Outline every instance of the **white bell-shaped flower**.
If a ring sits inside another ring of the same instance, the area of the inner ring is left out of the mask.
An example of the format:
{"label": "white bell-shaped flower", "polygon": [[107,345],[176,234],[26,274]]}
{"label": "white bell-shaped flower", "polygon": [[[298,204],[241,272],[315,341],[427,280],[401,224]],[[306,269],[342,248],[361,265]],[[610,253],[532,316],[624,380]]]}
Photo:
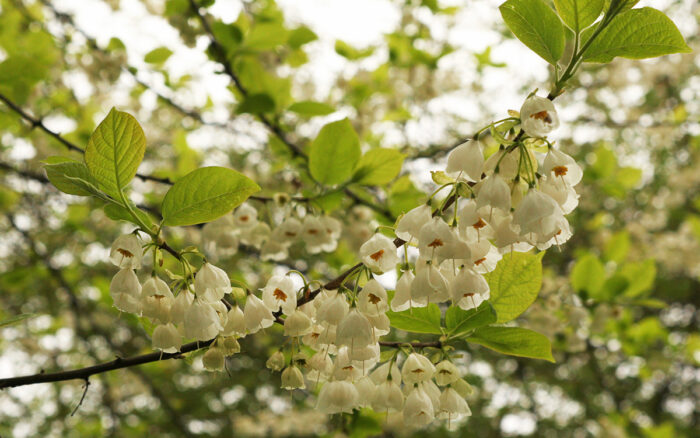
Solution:
{"label": "white bell-shaped flower", "polygon": [[377,281],[374,279],[370,279],[358,294],[357,297],[357,304],[360,311],[369,316],[376,316],[385,313],[388,309],[388,298],[387,293],[383,286]]}
{"label": "white bell-shaped flower", "polygon": [[443,260],[457,258],[469,258],[469,249],[465,242],[461,241],[453,228],[448,225],[439,217],[434,217],[420,229],[418,245],[421,256],[430,259],[435,260],[439,263]]}
{"label": "white bell-shaped flower", "polygon": [[501,254],[512,251],[523,252],[529,251],[532,247],[520,234],[518,229],[512,224],[512,215],[508,214],[499,221],[494,231],[494,244]]}
{"label": "white bell-shaped flower", "polygon": [[252,226],[244,229],[243,229],[240,235],[240,239],[242,243],[251,247],[260,249],[265,242],[270,239],[271,233],[270,227],[267,223],[259,222]]}
{"label": "white bell-shaped flower", "polygon": [[275,261],[279,262],[285,260],[288,256],[288,246],[275,240],[271,239],[264,243],[260,250],[260,256],[263,261]]}
{"label": "white bell-shaped flower", "polygon": [[354,383],[358,393],[358,407],[369,407],[372,403],[372,401],[375,397],[377,390],[377,388],[373,381],[367,376],[361,378]]}
{"label": "white bell-shaped flower", "polygon": [[367,318],[357,308],[353,308],[342,320],[338,326],[336,334],[336,343],[341,346],[348,346],[351,350],[368,346],[375,341],[371,324]]}
{"label": "white bell-shaped flower", "polygon": [[281,308],[283,313],[288,316],[296,309],[297,301],[296,291],[292,279],[287,276],[281,276],[277,275],[270,278],[263,290],[262,295],[262,299],[265,304],[271,311],[276,312]]}
{"label": "white bell-shaped flower", "polygon": [[529,137],[545,137],[560,125],[558,115],[553,103],[548,99],[533,95],[525,100],[521,108],[520,113],[522,128]]}
{"label": "white bell-shaped flower", "polygon": [[411,284],[411,297],[418,302],[425,300],[432,303],[437,303],[449,300],[450,296],[449,284],[447,280],[434,263],[430,263],[420,259],[416,263],[416,275]]}
{"label": "white bell-shaped flower", "polygon": [[257,224],[257,210],[249,204],[245,203],[238,207],[235,211],[233,215],[234,225],[238,228],[246,228],[251,227]]}
{"label": "white bell-shaped flower", "polygon": [[165,353],[174,353],[180,350],[182,338],[176,327],[171,323],[159,325],[154,329],[152,336],[152,342],[153,348],[163,351]]}
{"label": "white bell-shaped flower", "polygon": [[556,181],[556,178],[550,177],[544,177],[540,179],[539,187],[541,191],[554,199],[558,204],[564,214],[569,214],[578,206],[579,200],[579,196],[571,185]]}
{"label": "white bell-shaped flower", "polygon": [[377,233],[360,247],[360,255],[363,263],[374,273],[380,274],[394,270],[399,260],[397,253],[397,249],[393,241],[382,234]]}
{"label": "white bell-shaped flower", "polygon": [[375,339],[376,339],[387,334],[391,331],[390,321],[388,317],[385,313],[374,316],[368,316],[366,315],[372,326]]}
{"label": "white bell-shaped flower", "polygon": [[427,394],[430,399],[433,406],[434,412],[439,412],[440,406],[440,398],[441,392],[438,386],[434,382],[433,380],[427,380],[418,384],[418,386]]}
{"label": "white bell-shaped flower", "polygon": [[402,379],[404,383],[409,384],[424,382],[432,378],[435,372],[435,367],[428,358],[420,354],[415,353],[411,353],[405,361],[402,367]]}
{"label": "white bell-shaped flower", "polygon": [[526,235],[530,233],[543,234],[541,235],[549,234],[544,222],[545,219],[556,215],[564,215],[554,199],[538,190],[531,189],[515,211],[513,215],[513,224],[519,227],[521,235]]}
{"label": "white bell-shaped flower", "polygon": [[142,264],[143,252],[140,242],[137,236],[133,234],[128,234],[119,236],[112,245],[109,258],[112,263],[122,269],[140,269]]}
{"label": "white bell-shaped flower", "polygon": [[460,374],[458,369],[456,365],[448,360],[443,360],[436,365],[435,379],[437,384],[441,386],[446,386],[451,384],[460,379]]}
{"label": "white bell-shaped flower", "polygon": [[491,241],[481,241],[472,244],[472,256],[470,260],[471,264],[465,263],[465,265],[470,267],[475,272],[481,274],[485,274],[493,271],[497,267],[497,263],[501,260],[502,256],[498,249],[489,242]]}
{"label": "white bell-shaped flower", "polygon": [[225,364],[225,357],[223,352],[220,348],[214,347],[210,347],[205,353],[202,358],[202,363],[205,369],[209,371],[223,371]]}
{"label": "white bell-shaped flower", "polygon": [[[519,171],[519,163],[520,153],[516,150],[509,151],[504,148],[491,155],[485,163],[484,166],[485,173],[489,174],[498,173],[504,180],[513,180]],[[498,172],[496,172],[496,167],[498,167]],[[477,183],[477,187],[481,186]]]}
{"label": "white bell-shaped flower", "polygon": [[391,380],[387,380],[376,386],[375,396],[372,402],[372,408],[377,412],[390,412],[400,411],[403,409],[404,399],[404,395],[399,385],[395,382]]}
{"label": "white bell-shaped flower", "polygon": [[227,317],[227,321],[222,332],[223,336],[233,336],[244,337],[246,334],[245,321],[244,314],[240,307],[235,304],[228,312]]}
{"label": "white bell-shaped flower", "polygon": [[425,392],[425,391],[419,388],[414,388],[410,390],[404,405],[403,414],[404,420],[406,425],[414,427],[422,427],[431,423],[435,417],[432,401]]}
{"label": "white bell-shaped flower", "polygon": [[244,320],[246,329],[250,334],[255,333],[260,330],[269,327],[274,323],[275,319],[270,309],[258,298],[254,295],[249,295],[247,298],[244,309]]}
{"label": "white bell-shaped flower", "polygon": [[320,253],[324,247],[332,243],[333,241],[328,233],[324,224],[319,217],[317,217],[311,214],[307,214],[304,218],[302,224],[302,228],[301,239],[305,242],[307,251],[312,254]]}
{"label": "white bell-shaped flower", "polygon": [[218,346],[222,351],[225,356],[229,356],[240,352],[241,350],[240,345],[237,339],[233,336],[227,336],[229,337],[218,338],[217,343]]}
{"label": "white bell-shaped flower", "polygon": [[232,291],[231,283],[227,273],[222,269],[217,267],[210,263],[205,262],[196,274],[194,285],[198,295],[198,298],[206,302],[216,302],[221,300],[224,296]]}
{"label": "white bell-shaped flower", "polygon": [[285,319],[284,326],[284,332],[285,336],[294,337],[307,335],[307,334],[311,333],[313,324],[311,318],[300,310],[295,310]]}
{"label": "white bell-shaped flower", "polygon": [[285,368],[281,375],[281,388],[289,390],[300,389],[305,389],[305,384],[303,375],[299,368],[295,366],[291,366],[286,368]]}
{"label": "white bell-shaped flower", "polygon": [[554,215],[543,219],[541,228],[544,230],[540,233],[529,234],[530,242],[531,243],[541,250],[547,249],[553,245],[560,245],[568,241],[572,234],[568,220],[562,215]]}
{"label": "white bell-shaped flower", "polygon": [[465,143],[458,146],[451,151],[448,156],[446,171],[449,174],[457,174],[461,173],[468,181],[480,181],[484,166],[483,146],[479,140],[470,140]]}
{"label": "white bell-shaped flower", "polygon": [[572,157],[554,148],[550,148],[544,160],[542,170],[547,177],[553,177],[554,180],[558,180],[566,185],[573,187],[579,183],[583,176],[583,172],[581,168]]}
{"label": "white bell-shaped flower", "polygon": [[403,215],[398,221],[395,232],[396,236],[401,239],[407,241],[411,240],[411,238],[418,239],[419,233],[422,227],[432,219],[432,211],[430,206],[426,204],[422,204]]}
{"label": "white bell-shaped flower", "polygon": [[488,221],[479,214],[476,203],[472,200],[468,200],[463,203],[459,213],[459,227],[462,237],[469,242],[480,242],[489,239],[493,237],[493,230]]}
{"label": "white bell-shaped flower", "polygon": [[213,338],[218,335],[219,331],[223,329],[221,325],[220,319],[214,307],[210,304],[198,299],[196,299],[185,312],[184,323],[184,333],[187,338],[193,338],[199,341],[205,341]]}
{"label": "white bell-shaped flower", "polygon": [[351,361],[364,362],[361,364],[363,373],[368,370],[379,361],[380,351],[379,343],[374,343],[366,346],[349,348],[348,351],[348,357]]}
{"label": "white bell-shaped flower", "polygon": [[342,232],[342,223],[337,219],[330,216],[322,216],[320,220],[324,230],[327,236],[327,242],[321,247],[322,251],[327,252],[332,252],[337,248],[337,244]]}
{"label": "white bell-shaped flower", "polygon": [[348,314],[349,306],[345,297],[344,294],[333,291],[329,291],[329,296],[323,301],[321,306],[317,312],[317,321],[320,323],[324,323],[330,325],[337,326],[343,319]]}
{"label": "white bell-shaped flower", "polygon": [[344,346],[339,348],[334,361],[334,366],[332,376],[333,380],[348,380],[353,381],[358,379],[364,375],[364,370],[369,369],[369,367],[365,368],[362,363],[359,364],[350,359],[349,353],[350,349]]}
{"label": "white bell-shaped flower", "polygon": [[142,286],[142,315],[165,324],[170,321],[170,311],[174,297],[167,283],[158,277],[151,277]]}
{"label": "white bell-shaped flower", "polygon": [[190,307],[194,300],[194,295],[187,290],[183,288],[179,293],[174,299],[170,311],[170,321],[174,324],[180,326],[184,324],[186,310]]}
{"label": "white bell-shaped flower", "polygon": [[327,376],[332,372],[333,364],[329,354],[322,352],[318,352],[313,356],[312,356],[308,362],[308,366],[313,370],[318,371]]}
{"label": "white bell-shaped flower", "polygon": [[[476,203],[477,209],[481,209],[485,207],[490,207],[490,209],[498,209],[505,213],[509,213],[511,206],[511,195],[510,188],[506,182],[500,174],[495,173],[485,178],[480,187],[476,199]],[[492,212],[488,215],[491,216]]]}
{"label": "white bell-shaped flower", "polygon": [[327,414],[334,414],[343,412],[350,413],[358,404],[359,395],[357,389],[352,383],[345,381],[332,381],[324,384],[318,396],[317,409],[321,412]]}
{"label": "white bell-shaped flower", "polygon": [[140,315],[141,311],[141,291],[142,289],[137,276],[131,268],[126,268],[120,270],[113,278],[110,284],[110,294],[113,298],[114,306],[121,311]]}
{"label": "white bell-shaped flower", "polygon": [[484,277],[468,268],[463,268],[455,277],[451,284],[452,300],[454,305],[458,306],[464,310],[468,310],[480,306],[482,302],[490,297],[490,288]]}
{"label": "white bell-shaped flower", "polygon": [[371,378],[377,386],[386,381],[390,380],[397,384],[401,384],[401,371],[398,366],[396,362],[386,362],[378,367],[370,374],[370,378]]}
{"label": "white bell-shaped flower", "polygon": [[278,350],[270,356],[266,362],[266,367],[271,370],[276,371],[280,371],[284,368],[286,364],[286,360],[283,353]]}
{"label": "white bell-shaped flower", "polygon": [[391,302],[391,310],[395,312],[403,311],[413,307],[425,307],[428,302],[427,297],[417,299],[412,296],[411,285],[415,278],[416,277],[411,270],[404,272],[397,282],[394,296]]}
{"label": "white bell-shaped flower", "polygon": [[273,240],[285,245],[290,245],[298,239],[302,231],[302,223],[297,219],[293,217],[287,217],[273,232]]}
{"label": "white bell-shaped flower", "polygon": [[443,419],[448,419],[449,421],[458,420],[466,416],[471,416],[471,411],[465,399],[460,396],[455,389],[448,387],[445,388],[440,396],[439,400],[440,410],[439,408],[438,418]]}

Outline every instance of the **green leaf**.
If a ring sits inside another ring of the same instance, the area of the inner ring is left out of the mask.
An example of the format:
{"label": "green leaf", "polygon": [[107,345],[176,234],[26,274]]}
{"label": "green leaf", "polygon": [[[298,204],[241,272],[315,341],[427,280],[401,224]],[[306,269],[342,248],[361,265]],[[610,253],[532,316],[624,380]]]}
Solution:
{"label": "green leaf", "polygon": [[144,156],[146,144],[145,136],[141,127],[134,117],[127,113],[118,111],[114,107],[98,126],[89,139],[85,152],[85,162],[93,178],[97,183],[99,188],[103,189],[110,195],[118,194],[133,178]]}
{"label": "green leaf", "polygon": [[554,0],[555,6],[559,15],[565,23],[570,28],[575,32],[579,32],[594,23],[601,14],[605,5],[605,0]]}
{"label": "green leaf", "polygon": [[600,292],[606,278],[605,270],[603,265],[599,259],[593,254],[588,253],[580,257],[576,262],[571,272],[570,279],[572,286],[577,292],[586,291],[591,298],[600,299]]}
{"label": "green leaf", "polygon": [[256,23],[249,33],[246,37],[244,43],[246,48],[263,51],[272,49],[287,42],[289,36],[288,32],[281,23],[273,22]]}
{"label": "green leaf", "polygon": [[275,102],[269,95],[262,93],[255,94],[251,94],[246,96],[237,109],[237,113],[243,113],[260,114],[272,111],[275,109]]}
{"label": "green leaf", "polygon": [[296,49],[308,43],[318,39],[317,35],[309,28],[305,26],[301,26],[293,30],[289,33],[289,37],[287,42],[291,48]]}
{"label": "green leaf", "polygon": [[[617,15],[590,45],[584,53],[583,60],[589,62],[606,63],[611,61],[618,56],[631,59],[641,59],[655,57],[675,53],[686,53],[691,52],[674,23],[663,13],[652,8],[632,9]],[[585,36],[590,37],[592,29]]]}
{"label": "green leaf", "polygon": [[486,274],[486,278],[490,287],[490,302],[493,306],[497,314],[497,322],[501,323],[511,321],[524,312],[535,300],[541,288],[542,278],[542,259],[544,252],[536,254],[512,252],[501,259],[493,272]]}
{"label": "green leaf", "polygon": [[408,332],[435,334],[442,334],[441,325],[441,312],[438,306],[431,302],[427,307],[418,308],[414,308],[401,312],[396,312],[388,311],[387,315],[390,321],[392,327]]}
{"label": "green leaf", "polygon": [[492,324],[497,321],[497,314],[490,302],[486,301],[481,304],[477,309],[471,309],[466,311],[456,306],[452,306],[447,309],[445,320],[447,330],[449,335],[454,336],[462,336],[471,331],[477,328]]}
{"label": "green leaf", "polygon": [[354,182],[365,185],[383,185],[389,183],[398,175],[401,170],[405,155],[394,149],[380,148],[372,149],[362,156],[359,162],[353,178]]}
{"label": "green leaf", "polygon": [[656,267],[653,259],[648,259],[641,262],[627,264],[621,268],[620,274],[628,280],[628,286],[624,292],[624,296],[633,298],[638,297],[651,289],[654,284],[656,275]]}
{"label": "green leaf", "polygon": [[289,107],[288,110],[296,113],[301,115],[310,117],[317,116],[326,115],[334,112],[335,108],[329,105],[322,103],[311,101],[299,101],[301,102],[296,102]]}
{"label": "green leaf", "polygon": [[25,313],[27,314],[22,314],[0,321],[0,328],[6,327],[12,325],[20,323],[22,321],[35,316],[37,315],[30,313]]}
{"label": "green leaf", "polygon": [[87,167],[84,163],[69,158],[61,157],[49,157],[45,162],[44,167],[49,181],[59,190],[65,193],[78,196],[91,196],[93,193],[85,188],[83,184],[75,184],[74,179],[78,179],[95,184]]}
{"label": "green leaf", "polygon": [[630,245],[630,238],[628,230],[623,230],[612,235],[605,245],[604,256],[606,260],[614,261],[620,263],[626,259]]}
{"label": "green leaf", "polygon": [[[140,225],[139,223],[134,220],[128,209],[120,205],[111,203],[104,206],[103,210],[108,217],[113,220],[121,220]],[[143,223],[147,225],[151,228],[153,227],[153,222],[148,214],[134,206],[132,208]]]}
{"label": "green leaf", "polygon": [[504,354],[515,356],[546,360],[553,363],[555,362],[551,350],[551,344],[548,338],[541,334],[531,330],[517,327],[483,327],[476,330],[474,334],[467,338],[468,342],[475,343]]}
{"label": "green leaf", "polygon": [[332,185],[344,183],[350,179],[361,154],[359,139],[348,118],[330,123],[323,127],[310,147],[309,162],[309,169],[312,177],[318,182],[325,185]]}
{"label": "green leaf", "polygon": [[499,7],[502,16],[508,27],[520,41],[552,65],[556,64],[563,54],[565,43],[565,37],[564,28],[558,16],[543,0],[508,0]]}
{"label": "green leaf", "polygon": [[391,186],[389,193],[388,206],[391,212],[394,216],[398,216],[410,210],[424,202],[428,196],[416,188],[408,175],[404,175],[396,180]]}
{"label": "green leaf", "polygon": [[162,212],[165,225],[172,226],[192,225],[211,221],[220,217],[229,212],[242,203],[252,194],[261,189],[257,184],[237,171],[221,167],[205,167],[193,171],[177,181],[165,195],[162,205]]}
{"label": "green leaf", "polygon": [[145,55],[144,60],[146,63],[155,64],[161,64],[165,62],[173,53],[171,50],[166,47],[159,47],[149,52]]}
{"label": "green leaf", "polygon": [[365,49],[357,49],[344,42],[340,40],[336,40],[335,47],[335,51],[340,55],[350,60],[356,60],[364,58],[369,56],[373,54],[375,49],[374,47],[370,47]]}

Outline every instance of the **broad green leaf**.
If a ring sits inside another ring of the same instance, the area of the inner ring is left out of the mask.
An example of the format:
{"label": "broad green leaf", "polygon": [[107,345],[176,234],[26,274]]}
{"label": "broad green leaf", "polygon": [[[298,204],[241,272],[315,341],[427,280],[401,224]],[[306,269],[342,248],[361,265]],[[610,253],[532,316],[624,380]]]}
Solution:
{"label": "broad green leaf", "polygon": [[165,225],[174,226],[192,225],[211,221],[218,218],[231,211],[243,202],[252,194],[261,189],[257,184],[237,171],[221,167],[205,167],[193,171],[177,181],[165,195],[162,205],[162,212]]}
{"label": "broad green leaf", "polygon": [[173,53],[171,50],[166,47],[159,47],[149,52],[145,55],[144,60],[146,63],[155,64],[161,64],[165,62]]}
{"label": "broad green leaf", "polygon": [[614,261],[620,263],[626,259],[630,245],[630,238],[628,230],[623,230],[612,235],[605,245],[604,254],[606,260]]}
{"label": "broad green leaf", "polygon": [[497,321],[497,317],[496,312],[490,302],[486,301],[477,308],[468,310],[464,310],[458,307],[454,306],[449,307],[446,312],[445,323],[449,335],[456,336],[461,336],[477,328],[492,324]]}
{"label": "broad green leaf", "polygon": [[554,0],[555,6],[559,15],[565,23],[570,28],[575,32],[579,32],[594,23],[601,14],[605,5],[605,0]]}
{"label": "broad green leaf", "polygon": [[377,148],[370,150],[362,156],[359,162],[353,178],[354,182],[365,185],[383,185],[389,183],[398,175],[401,170],[405,156],[397,150],[384,148]]}
{"label": "broad green leaf", "polygon": [[0,184],[0,211],[10,211],[17,203],[21,199],[21,194],[12,189],[4,184]]}
{"label": "broad green leaf", "polygon": [[0,321],[0,328],[6,327],[12,325],[20,323],[22,321],[35,316],[35,314],[29,313],[25,314],[22,314]]}
{"label": "broad green leaf", "polygon": [[141,127],[134,117],[127,113],[118,111],[113,107],[104,120],[100,123],[91,136],[85,151],[85,162],[93,178],[101,188],[111,195],[118,194],[133,178],[144,156],[146,144],[145,136]]}
{"label": "broad green leaf", "polygon": [[331,106],[323,103],[311,101],[299,101],[301,102],[296,102],[289,107],[288,110],[304,116],[312,117],[315,116],[326,115],[334,112],[336,110]]}
{"label": "broad green leaf", "polygon": [[543,0],[508,0],[499,7],[502,16],[508,27],[520,41],[552,65],[556,64],[563,54],[565,43],[565,35],[564,28],[558,16]]}
{"label": "broad green leaf", "polygon": [[555,362],[551,350],[551,343],[547,337],[534,331],[517,327],[483,327],[476,330],[473,335],[466,338],[468,342],[475,343],[504,354],[522,357],[546,360],[550,362]]}
{"label": "broad green leaf", "polygon": [[271,50],[280,45],[284,44],[288,40],[289,36],[288,32],[281,23],[273,22],[262,22],[260,23],[256,23],[249,33],[246,37],[244,43],[245,47],[256,50]]}
{"label": "broad green leaf", "polygon": [[246,96],[238,107],[237,110],[238,113],[244,113],[259,114],[272,111],[275,109],[275,102],[270,96],[264,93],[258,93],[256,94],[251,94]]}
{"label": "broad green leaf", "polygon": [[501,259],[493,272],[486,274],[486,278],[490,287],[490,302],[496,311],[498,323],[511,321],[524,312],[535,300],[541,288],[542,278],[542,259],[544,252],[536,254],[512,252]]}
{"label": "broad green leaf", "polygon": [[414,308],[401,312],[396,312],[388,311],[387,315],[390,321],[392,327],[408,332],[436,334],[442,334],[441,327],[441,312],[438,306],[431,302],[427,307],[418,308]]}
{"label": "broad green leaf", "polygon": [[318,39],[317,35],[309,28],[305,26],[301,26],[289,32],[289,37],[287,42],[292,49],[297,49],[303,45]]}
{"label": "broad green leaf", "polygon": [[348,118],[325,125],[321,130],[316,138],[310,146],[309,163],[309,169],[312,177],[318,182],[325,185],[332,185],[344,183],[350,179],[361,154],[359,139]]}
{"label": "broad green leaf", "polygon": [[426,201],[427,195],[416,188],[408,175],[404,175],[396,180],[391,186],[389,193],[388,205],[389,209],[394,216],[398,216],[405,213],[424,202]]}
{"label": "broad green leaf", "polygon": [[[655,57],[675,53],[687,53],[691,51],[673,22],[665,14],[655,9],[646,7],[638,9],[632,9],[617,15],[590,45],[584,53],[583,60],[589,62],[606,63],[611,61],[618,56],[631,59],[641,59]],[[591,36],[590,28],[585,38]]]}
{"label": "broad green leaf", "polygon": [[572,270],[570,277],[572,286],[577,292],[586,291],[591,298],[600,299],[600,292],[606,278],[605,270],[603,265],[599,259],[593,254],[588,253],[580,257],[576,262]]}
{"label": "broad green leaf", "polygon": [[[103,210],[108,217],[113,220],[123,220],[132,223],[136,225],[140,225],[132,216],[128,210],[123,206],[111,203],[104,206]],[[152,228],[153,222],[148,214],[134,206],[131,207],[142,222]]]}
{"label": "broad green leaf", "polygon": [[85,189],[83,185],[77,184],[71,178],[77,178],[95,184],[86,165],[83,163],[69,158],[61,157],[49,157],[45,162],[44,166],[48,179],[56,188],[65,193],[80,196],[89,196],[93,194],[90,190]]}
{"label": "broad green leaf", "polygon": [[624,293],[625,297],[638,297],[652,288],[656,277],[656,267],[653,259],[648,259],[641,262],[625,264],[619,272],[628,280],[628,285]]}

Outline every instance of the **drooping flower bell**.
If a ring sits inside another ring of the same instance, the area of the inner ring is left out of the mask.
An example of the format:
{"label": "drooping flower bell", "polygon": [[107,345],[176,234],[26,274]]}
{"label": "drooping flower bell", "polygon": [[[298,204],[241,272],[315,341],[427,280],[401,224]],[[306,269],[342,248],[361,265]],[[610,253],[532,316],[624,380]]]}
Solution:
{"label": "drooping flower bell", "polygon": [[143,252],[141,245],[137,236],[133,234],[120,235],[114,242],[111,248],[109,258],[112,263],[121,269],[140,269],[142,264]]}
{"label": "drooping flower bell", "polygon": [[447,360],[443,360],[436,365],[435,379],[437,384],[441,386],[446,386],[451,384],[460,379],[460,374],[458,368],[451,361]]}
{"label": "drooping flower bell", "polygon": [[246,335],[245,321],[244,314],[240,307],[235,304],[228,312],[227,321],[222,332],[223,335],[228,336],[237,336],[242,337]]}
{"label": "drooping flower bell", "polygon": [[528,136],[538,138],[546,136],[559,126],[559,120],[558,115],[553,103],[548,99],[533,95],[525,100],[521,108],[520,113],[522,128]]}
{"label": "drooping flower bell", "polygon": [[432,401],[422,388],[412,388],[405,401],[403,413],[405,424],[415,427],[422,427],[431,423],[435,417],[433,405]]}
{"label": "drooping flower bell", "polygon": [[377,316],[384,313],[388,310],[388,298],[387,293],[383,286],[375,279],[370,279],[358,294],[357,299],[357,305],[361,312],[369,316]]}
{"label": "drooping flower bell", "polygon": [[274,371],[280,371],[284,368],[286,364],[286,360],[283,353],[278,350],[267,359],[266,363],[266,367]]}
{"label": "drooping flower bell", "polygon": [[166,323],[170,321],[170,312],[174,297],[167,283],[158,277],[151,277],[143,284],[142,291],[142,312],[143,316],[156,320],[162,323]]}
{"label": "drooping flower bell", "polygon": [[350,413],[357,406],[359,395],[355,386],[351,383],[347,381],[336,381],[328,382],[322,387],[318,397],[317,408],[320,412],[327,414],[334,414],[344,412]]}
{"label": "drooping flower bell", "polygon": [[271,311],[275,312],[281,309],[285,315],[290,315],[296,309],[297,301],[296,291],[292,279],[288,276],[281,276],[277,275],[270,278],[263,290],[262,295],[262,299],[264,303]]}
{"label": "drooping flower bell", "polygon": [[223,270],[207,262],[205,262],[197,273],[194,281],[194,285],[198,298],[206,302],[216,302],[221,300],[224,296],[232,291],[231,283],[227,273]]}
{"label": "drooping flower bell", "polygon": [[439,398],[439,402],[440,410],[439,408],[438,418],[443,419],[447,419],[448,421],[461,419],[465,416],[471,416],[471,411],[465,399],[460,396],[455,389],[448,387],[443,390],[443,391]]}
{"label": "drooping flower bell", "polygon": [[375,273],[380,274],[393,270],[399,261],[397,254],[397,249],[392,240],[381,234],[377,233],[360,247],[360,255],[364,264]]}
{"label": "drooping flower bell", "polygon": [[374,340],[372,327],[366,316],[365,316],[354,307],[343,319],[338,326],[336,337],[336,343],[341,346],[343,345],[347,346],[352,350],[370,345]]}
{"label": "drooping flower bell", "polygon": [[225,364],[225,357],[222,350],[216,347],[210,347],[205,353],[202,358],[202,363],[205,369],[209,371],[223,371]]}
{"label": "drooping flower bell", "polygon": [[165,353],[173,353],[178,352],[181,346],[182,338],[176,327],[171,323],[159,325],[154,329],[152,336],[152,342],[153,348],[163,351]]}
{"label": "drooping flower bell", "polygon": [[244,320],[247,331],[252,334],[260,330],[271,326],[275,320],[270,309],[259,298],[254,295],[249,295],[246,301],[244,311]]}
{"label": "drooping flower bell", "polygon": [[544,160],[542,168],[543,173],[548,177],[552,177],[554,181],[562,181],[566,185],[573,187],[579,183],[583,176],[583,172],[581,168],[572,157],[554,148],[550,148]]}
{"label": "drooping flower bell", "polygon": [[136,314],[140,314],[141,310],[141,292],[142,288],[136,275],[131,268],[126,268],[120,270],[113,278],[110,284],[110,293],[113,299],[114,306],[121,311]]}
{"label": "drooping flower bell", "polygon": [[479,181],[483,172],[484,162],[483,148],[481,142],[477,140],[470,140],[452,149],[448,156],[446,171],[449,174],[462,174],[468,181]]}
{"label": "drooping flower bell", "polygon": [[307,335],[312,332],[312,320],[302,311],[297,309],[290,314],[284,321],[284,335],[290,337],[295,337]]}
{"label": "drooping flower bell", "polygon": [[289,390],[298,389],[305,389],[305,384],[303,375],[299,368],[295,366],[291,366],[286,368],[285,368],[281,375],[281,388]]}
{"label": "drooping flower bell", "polygon": [[401,217],[398,221],[395,232],[396,236],[403,240],[408,241],[412,239],[410,238],[418,239],[420,230],[425,224],[431,220],[432,214],[431,206],[424,204],[409,211]]}
{"label": "drooping flower bell", "polygon": [[257,222],[257,210],[253,207],[246,203],[244,203],[238,207],[235,211],[233,215],[235,227],[236,226],[239,228],[246,228],[254,226]]}
{"label": "drooping flower bell", "polygon": [[404,272],[397,282],[395,294],[391,302],[391,310],[395,312],[403,311],[413,307],[423,307],[427,306],[428,302],[427,296],[423,296],[419,298],[413,296],[411,285],[415,278],[416,277],[411,270]]}
{"label": "drooping flower bell", "polygon": [[[499,174],[495,173],[482,180],[476,199],[476,203],[477,209],[481,209],[487,207],[498,209],[505,213],[510,212],[511,202],[511,195],[510,188],[504,179]],[[492,212],[490,210],[488,220],[491,219]]]}
{"label": "drooping flower bell", "polygon": [[186,337],[195,339],[199,341],[205,341],[214,338],[223,328],[216,310],[212,305],[196,298],[189,308],[185,311],[184,324],[184,332]]}
{"label": "drooping flower bell", "polygon": [[420,354],[415,353],[411,353],[404,362],[402,369],[402,379],[407,384],[419,383],[431,379],[435,372],[435,367],[428,358]]}
{"label": "drooping flower bell", "polygon": [[490,297],[489,286],[484,277],[468,268],[464,268],[454,278],[451,284],[452,299],[454,304],[465,310],[479,307],[483,301]]}

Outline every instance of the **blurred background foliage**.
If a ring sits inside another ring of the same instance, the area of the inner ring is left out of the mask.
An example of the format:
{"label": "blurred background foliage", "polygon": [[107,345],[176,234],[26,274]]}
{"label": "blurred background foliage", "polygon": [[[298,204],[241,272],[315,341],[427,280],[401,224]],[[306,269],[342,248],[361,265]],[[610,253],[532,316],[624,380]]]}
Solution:
{"label": "blurred background foliage", "polygon": [[[497,2],[484,0],[446,4],[433,0],[387,0],[397,25],[374,43],[357,46],[317,35],[312,25],[284,16],[291,2],[200,0],[199,5],[249,94],[244,97],[218,73],[217,56],[187,0],[99,1],[0,0],[0,93],[70,141],[83,146],[97,123],[113,104],[137,116],[149,140],[142,172],[175,180],[201,164],[225,165],[246,173],[261,185],[264,193],[314,194],[313,184],[289,149],[252,115],[261,112],[281,126],[296,143],[306,144],[329,117],[349,116],[365,147],[395,147],[408,155],[402,176],[380,189],[352,188],[358,198],[375,196],[393,216],[421,203],[430,187],[429,170],[439,168],[451,143],[515,108],[534,87],[547,88],[542,62],[517,54],[520,48],[497,16]],[[604,67],[587,66],[557,104],[564,122],[556,143],[586,166],[580,206],[570,218],[575,235],[563,248],[549,250],[544,259],[545,281],[539,298],[519,323],[546,334],[553,342],[557,364],[505,357],[475,346],[465,352],[459,363],[477,392],[468,400],[474,414],[459,430],[460,436],[617,437],[697,437],[700,390],[700,343],[698,311],[700,293],[700,148],[699,3],[689,0],[647,1],[675,19],[695,53],[642,62],[619,59]],[[117,235],[131,228],[108,219],[97,202],[64,195],[48,185],[40,165],[51,154],[80,156],[0,103],[0,321],[25,313],[33,316],[0,330],[0,373],[5,376],[79,367],[150,351],[150,338],[136,317],[114,310],[107,290],[113,269],[106,262],[105,251]],[[82,407],[70,417],[83,391],[81,380],[0,391],[0,436],[177,436],[402,435],[402,428],[364,411],[349,418],[327,418],[313,411],[313,394],[280,391],[278,379],[263,366],[282,338],[279,327],[242,341],[243,353],[228,360],[228,373],[205,373],[198,355],[94,376]],[[315,205],[345,221],[345,237],[335,254],[313,256],[294,250],[285,264],[325,280],[356,261],[355,251],[377,223],[391,223],[383,214],[365,209],[346,196],[325,196]],[[172,46],[152,47],[137,56],[116,36],[87,33],[78,23],[79,9],[95,2],[115,13],[131,8],[173,30]],[[245,248],[221,263],[232,276],[259,288],[276,266],[259,261],[254,252]],[[492,30],[482,51],[454,43],[452,35],[475,22]],[[155,183],[135,180],[134,199],[141,205],[155,207],[167,187]],[[172,238],[182,247],[200,241],[197,228],[176,229]],[[188,68],[172,69],[173,56],[186,65],[193,50],[200,53]],[[321,81],[316,74],[325,61],[334,65]],[[220,11],[241,10],[236,20],[223,19]],[[256,205],[263,216],[273,213],[268,205]],[[450,433],[440,426],[430,434],[441,437]]]}

